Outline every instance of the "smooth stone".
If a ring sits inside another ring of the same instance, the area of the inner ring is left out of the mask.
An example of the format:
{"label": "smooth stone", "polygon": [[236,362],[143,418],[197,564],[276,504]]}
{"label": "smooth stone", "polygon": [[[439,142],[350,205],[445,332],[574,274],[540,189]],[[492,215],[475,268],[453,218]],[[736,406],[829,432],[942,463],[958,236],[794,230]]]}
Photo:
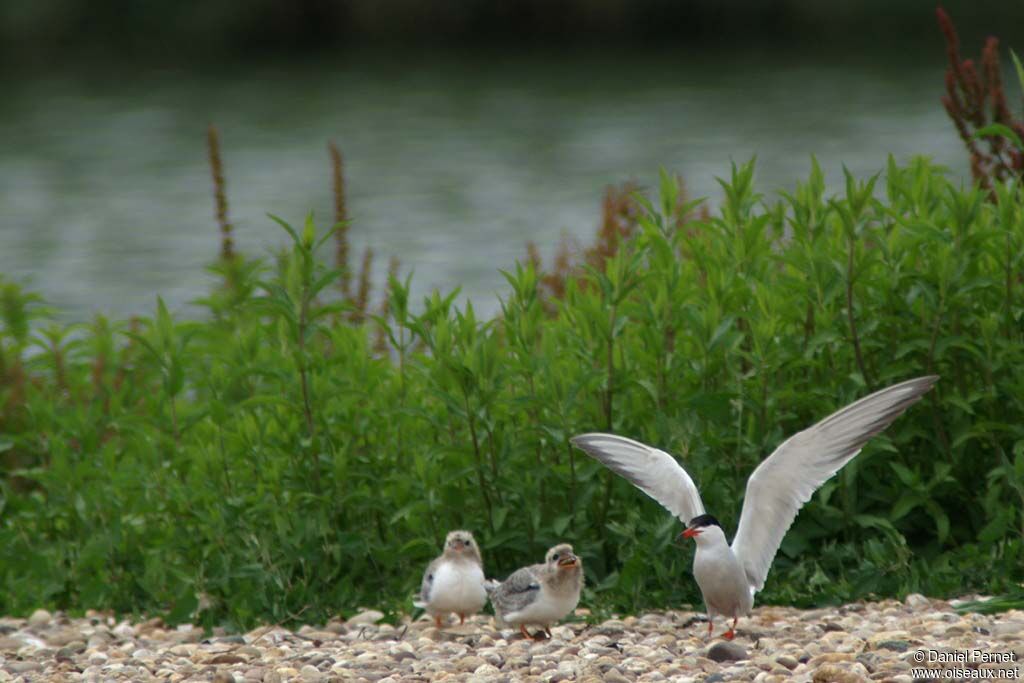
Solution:
{"label": "smooth stone", "polygon": [[783,666],[791,671],[797,667],[799,663],[797,659],[788,655],[781,655],[776,657],[774,661]]}
{"label": "smooth stone", "polygon": [[112,631],[113,634],[123,639],[127,639],[135,637],[136,633],[135,628],[125,621],[117,626]]}
{"label": "smooth stone", "polygon": [[1024,622],[1014,621],[1003,621],[992,624],[991,633],[994,636],[1001,637],[1011,635],[1024,634]]}
{"label": "smooth stone", "polygon": [[929,609],[931,605],[930,601],[923,595],[916,593],[912,593],[907,596],[904,602],[909,607],[916,610],[922,610]]}
{"label": "smooth stone", "polygon": [[714,644],[707,650],[706,657],[716,662],[739,661],[747,659],[748,655],[746,649],[737,643],[726,641],[719,641]]}
{"label": "smooth stone", "polygon": [[618,669],[614,667],[603,673],[603,677],[606,682],[613,683],[631,683],[631,680],[622,674]]}
{"label": "smooth stone", "polygon": [[234,664],[247,663],[248,659],[245,657],[238,654],[230,653],[222,653],[213,657],[206,662],[209,664]]}
{"label": "smooth stone", "polygon": [[4,651],[15,652],[26,645],[25,641],[17,638],[4,636],[6,637],[0,637],[0,651]]}
{"label": "smooth stone", "polygon": [[819,655],[812,658],[807,662],[808,666],[812,668],[818,668],[823,665],[841,662],[849,662],[854,660],[855,656],[851,653],[839,653],[831,652]]}
{"label": "smooth stone", "polygon": [[306,663],[300,671],[300,675],[303,681],[306,681],[310,683],[317,683],[325,678],[324,674],[315,667]]}
{"label": "smooth stone", "polygon": [[44,609],[37,609],[32,613],[28,619],[28,623],[29,627],[37,628],[42,627],[50,623],[52,616],[50,612]]}
{"label": "smooth stone", "polygon": [[905,652],[909,647],[909,643],[904,640],[885,640],[887,641],[882,641],[873,646],[875,650],[890,650],[896,652]]}
{"label": "smooth stone", "polygon": [[910,635],[907,631],[899,630],[884,630],[875,632],[872,636],[867,639],[868,644],[876,649],[878,643],[890,641],[910,640]]}
{"label": "smooth stone", "polygon": [[460,659],[457,663],[460,669],[464,671],[473,671],[487,663],[484,659],[478,656],[472,655],[470,656],[466,656]]}
{"label": "smooth stone", "polygon": [[375,624],[384,618],[384,613],[373,609],[360,612],[346,621],[347,626],[359,626]]}
{"label": "smooth stone", "polygon": [[812,679],[813,683],[865,683],[871,680],[867,677],[859,674],[852,670],[846,670],[836,665],[831,664],[827,664],[818,668],[814,673]]}
{"label": "smooth stone", "polygon": [[225,671],[220,671],[212,678],[212,683],[236,683],[236,679],[232,673]]}
{"label": "smooth stone", "polygon": [[12,674],[23,674],[37,671],[43,667],[40,663],[33,661],[13,661],[5,664],[5,669]]}

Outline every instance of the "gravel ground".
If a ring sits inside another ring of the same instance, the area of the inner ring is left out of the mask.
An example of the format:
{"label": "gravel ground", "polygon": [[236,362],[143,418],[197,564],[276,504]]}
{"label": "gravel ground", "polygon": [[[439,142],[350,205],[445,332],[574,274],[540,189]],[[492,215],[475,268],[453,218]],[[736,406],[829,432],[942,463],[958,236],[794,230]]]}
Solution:
{"label": "gravel ground", "polygon": [[741,623],[734,642],[705,638],[706,626],[694,612],[652,613],[589,625],[581,621],[554,627],[551,641],[531,642],[514,631],[496,629],[490,616],[476,616],[464,625],[437,629],[426,619],[395,626],[380,622],[382,614],[369,609],[344,622],[331,622],[321,628],[304,627],[295,632],[276,627],[262,627],[242,636],[215,634],[209,637],[189,626],[166,628],[158,618],[134,624],[97,613],[74,619],[40,610],[27,619],[0,618],[0,681],[199,681],[228,682],[433,681],[675,681],[679,682],[790,681],[836,682],[933,680],[914,670],[920,660],[954,660],[930,664],[937,679],[1024,676],[1024,611],[1012,611],[992,616],[956,613],[950,603],[911,594],[904,603],[889,601],[810,610],[762,606]]}

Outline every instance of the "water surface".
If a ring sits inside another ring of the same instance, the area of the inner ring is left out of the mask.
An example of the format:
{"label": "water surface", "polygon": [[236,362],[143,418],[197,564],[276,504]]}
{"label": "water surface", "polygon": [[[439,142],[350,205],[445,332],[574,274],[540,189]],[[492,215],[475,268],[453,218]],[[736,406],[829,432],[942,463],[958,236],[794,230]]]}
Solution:
{"label": "water surface", "polygon": [[564,232],[588,243],[598,222],[603,187],[631,179],[651,185],[660,166],[684,175],[693,196],[720,197],[714,177],[728,175],[730,160],[758,159],[758,188],[768,193],[806,177],[813,153],[838,189],[843,162],[858,175],[882,170],[889,152],[901,159],[925,153],[960,176],[967,171],[965,154],[941,106],[942,54],[930,66],[836,60],[809,67],[806,59],[557,56],[553,57],[364,61],[221,70],[215,73],[133,72],[42,78],[11,84],[0,118],[0,273],[28,283],[72,319],[88,319],[96,310],[120,316],[151,311],[158,293],[179,311],[207,291],[211,278],[204,269],[219,249],[205,149],[205,126],[212,121],[221,129],[231,215],[241,251],[262,256],[286,240],[267,212],[297,223],[312,209],[325,226],[332,213],[326,141],[336,139],[345,157],[354,251],[370,245],[378,255],[375,280],[380,282],[390,254],[414,271],[415,294],[458,286],[480,307],[493,312],[504,286],[498,268],[509,268],[533,240],[549,255]]}

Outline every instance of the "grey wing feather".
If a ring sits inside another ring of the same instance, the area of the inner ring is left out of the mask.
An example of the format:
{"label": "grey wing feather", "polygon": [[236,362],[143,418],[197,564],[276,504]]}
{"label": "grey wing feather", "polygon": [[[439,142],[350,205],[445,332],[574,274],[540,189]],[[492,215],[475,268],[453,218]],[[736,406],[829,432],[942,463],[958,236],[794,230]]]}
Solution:
{"label": "grey wing feather", "polygon": [[543,565],[534,565],[535,566],[521,568],[512,574],[503,582],[491,591],[490,596],[492,604],[499,615],[514,613],[525,607],[535,600],[540,590],[540,583],[536,572]]}
{"label": "grey wing feather", "polygon": [[934,385],[938,376],[925,376],[900,383],[874,393],[839,410],[813,426],[790,437],[759,465],[748,480],[743,508],[732,549],[743,566],[753,592],[762,589],[774,557],[786,532],[800,509],[820,486],[860,452],[865,443],[883,430]]}
{"label": "grey wing feather", "polygon": [[424,574],[421,585],[421,589],[419,594],[414,602],[414,607],[424,608],[430,601],[430,593],[433,583],[434,575],[439,564],[442,558],[438,557],[433,560],[428,566]]}
{"label": "grey wing feather", "polygon": [[627,480],[679,518],[685,524],[705,512],[698,489],[689,475],[676,459],[664,452],[628,438],[606,433],[589,433],[576,436],[570,439],[573,444]]}

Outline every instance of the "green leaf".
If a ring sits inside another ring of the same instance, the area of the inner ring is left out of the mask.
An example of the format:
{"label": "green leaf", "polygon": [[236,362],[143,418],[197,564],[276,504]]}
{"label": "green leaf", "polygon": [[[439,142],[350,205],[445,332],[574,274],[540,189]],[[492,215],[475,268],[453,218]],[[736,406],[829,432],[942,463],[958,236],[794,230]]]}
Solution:
{"label": "green leaf", "polygon": [[926,500],[925,506],[935,523],[939,543],[944,544],[949,536],[950,524],[949,517],[941,507],[932,500]]}
{"label": "green leaf", "polygon": [[993,123],[978,129],[970,139],[976,139],[980,137],[1005,137],[1012,141],[1018,149],[1024,149],[1024,143],[1016,132],[1012,129],[1005,125],[997,123]]}
{"label": "green leaf", "polygon": [[909,488],[917,488],[921,483],[920,475],[898,462],[890,462],[890,467],[895,471],[901,482]]}
{"label": "green leaf", "polygon": [[276,223],[286,231],[292,239],[295,246],[301,245],[301,241],[295,230],[286,222],[282,219],[272,214],[268,214],[268,217]]}
{"label": "green leaf", "polygon": [[1011,49],[1010,53],[1012,61],[1013,61],[1021,90],[1024,90],[1024,67],[1015,52]]}

